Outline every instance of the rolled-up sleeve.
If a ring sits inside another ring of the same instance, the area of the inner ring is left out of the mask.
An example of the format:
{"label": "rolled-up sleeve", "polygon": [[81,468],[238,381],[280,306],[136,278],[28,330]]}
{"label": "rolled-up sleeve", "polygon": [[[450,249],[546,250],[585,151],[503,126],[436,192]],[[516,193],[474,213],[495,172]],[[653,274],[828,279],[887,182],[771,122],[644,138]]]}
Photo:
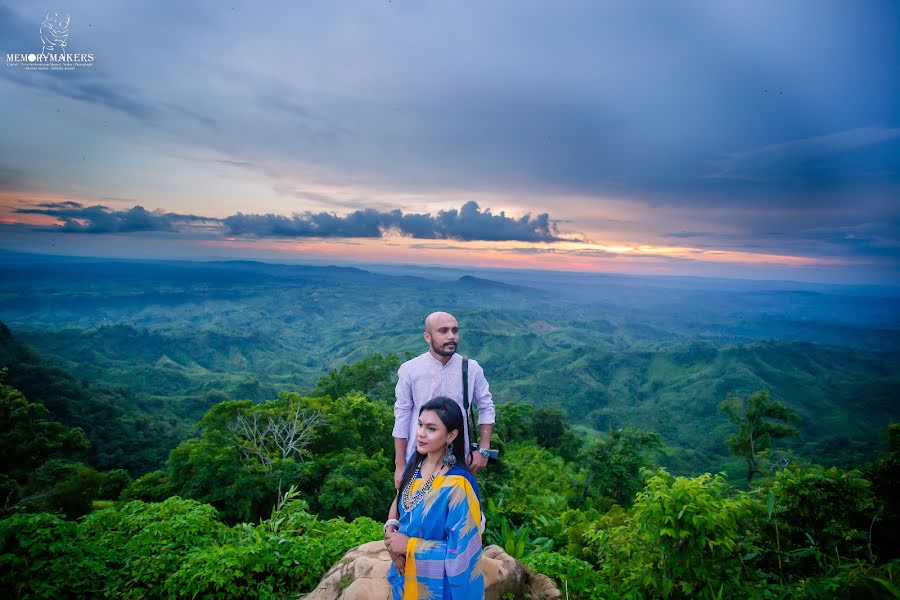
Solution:
{"label": "rolled-up sleeve", "polygon": [[491,393],[490,394],[489,385],[484,375],[483,369],[479,366],[475,369],[473,385],[473,395],[478,411],[478,425],[491,424],[495,424],[495,409]]}
{"label": "rolled-up sleeve", "polygon": [[413,402],[412,387],[410,375],[406,363],[398,369],[398,381],[395,390],[395,402],[394,407],[395,421],[392,435],[396,438],[408,439]]}

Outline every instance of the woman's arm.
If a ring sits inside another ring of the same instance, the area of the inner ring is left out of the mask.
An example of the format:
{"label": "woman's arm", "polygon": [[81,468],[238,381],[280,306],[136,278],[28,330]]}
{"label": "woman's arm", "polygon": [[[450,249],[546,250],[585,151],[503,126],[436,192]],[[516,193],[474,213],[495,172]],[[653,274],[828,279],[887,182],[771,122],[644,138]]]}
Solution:
{"label": "woman's arm", "polygon": [[389,510],[388,519],[399,519],[398,496],[395,496],[393,501]]}
{"label": "woman's arm", "polygon": [[[389,553],[391,559],[397,569],[398,573],[403,574],[406,560],[405,555],[405,548],[398,554],[397,550],[392,550],[391,543],[394,537],[403,535],[398,533],[399,527],[391,523],[384,528],[384,543]],[[395,496],[388,513],[388,519],[399,519],[398,496]],[[396,545],[400,540],[394,540]]]}

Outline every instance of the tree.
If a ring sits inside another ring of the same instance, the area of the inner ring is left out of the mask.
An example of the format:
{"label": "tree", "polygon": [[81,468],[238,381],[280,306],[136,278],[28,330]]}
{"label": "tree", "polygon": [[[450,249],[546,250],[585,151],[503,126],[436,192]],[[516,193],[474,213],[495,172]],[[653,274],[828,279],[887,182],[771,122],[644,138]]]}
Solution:
{"label": "tree", "polygon": [[6,369],[0,369],[0,466],[0,510],[7,512],[24,508],[30,503],[54,495],[54,482],[41,479],[37,481],[32,480],[33,473],[52,458],[59,457],[66,453],[86,450],[90,446],[79,428],[71,429],[49,418],[49,412],[42,404],[29,402],[19,390],[2,383],[6,374]]}
{"label": "tree", "polygon": [[393,456],[393,443],[391,435],[394,417],[392,408],[385,403],[378,400],[374,400],[358,392],[353,392],[341,397],[301,398],[298,394],[286,393],[281,395],[280,401],[302,406],[321,415],[322,420],[313,433],[313,440],[308,448],[316,458],[335,452],[343,453],[347,448],[357,449],[372,457],[380,450],[384,451],[384,456]]}
{"label": "tree", "polygon": [[310,443],[313,431],[322,419],[318,413],[306,410],[301,406],[295,406],[292,413],[284,414],[263,414],[259,411],[254,410],[251,415],[238,414],[232,422],[228,424],[228,428],[234,435],[234,440],[244,458],[256,458],[265,470],[269,470],[274,462],[291,458],[302,460],[310,455],[306,447]]}
{"label": "tree", "polygon": [[727,443],[732,453],[745,459],[747,464],[747,486],[751,487],[753,475],[761,473],[758,458],[760,453],[770,448],[772,439],[780,439],[797,434],[796,430],[787,423],[798,420],[797,414],[793,409],[778,401],[772,400],[767,389],[752,394],[745,400],[739,396],[730,395],[720,404],[719,409],[727,415],[731,422],[738,426],[738,431],[727,438]]}
{"label": "tree", "polygon": [[344,365],[338,370],[333,369],[318,380],[313,396],[329,396],[334,399],[341,397],[352,392],[361,393],[374,400],[381,400],[393,403],[397,369],[400,365],[400,358],[393,352],[384,356],[380,353],[376,353],[351,365]]}
{"label": "tree", "polygon": [[508,402],[498,405],[496,419],[493,435],[507,444],[534,440],[534,425],[533,421],[535,408],[528,404]]}
{"label": "tree", "polygon": [[553,408],[536,408],[533,413],[532,422],[534,435],[539,445],[547,449],[558,448],[561,444],[567,431],[567,427],[564,420],[565,413],[562,410]]}
{"label": "tree", "polygon": [[314,506],[323,518],[342,517],[351,520],[361,516],[365,516],[382,520],[395,493],[390,467],[391,463],[380,450],[372,457],[358,450],[349,448],[341,453],[333,453],[321,460],[320,469],[325,476],[315,500]]}
{"label": "tree", "polygon": [[[119,387],[91,384],[47,363],[41,356],[15,339],[7,327],[0,321],[0,364],[9,367],[8,378],[2,381],[23,393],[29,402],[46,407],[49,417],[67,427],[80,428],[90,445],[80,458],[93,467],[101,470],[124,468],[136,475],[162,465],[170,448],[174,447],[183,435],[180,429],[188,425],[165,408],[169,404],[152,402],[138,407],[134,393]],[[79,337],[68,337],[66,333],[58,341],[74,354],[95,351]]]}
{"label": "tree", "polygon": [[608,499],[622,506],[629,506],[642,485],[640,473],[642,468],[650,466],[649,453],[660,448],[663,443],[659,434],[634,428],[625,428],[609,432],[608,438],[589,447],[583,452],[583,462],[586,472],[584,483],[585,495]]}
{"label": "tree", "polygon": [[98,498],[106,500],[117,500],[122,493],[132,483],[132,479],[128,471],[121,469],[115,469],[103,473],[98,493]]}
{"label": "tree", "polygon": [[57,459],[51,459],[41,465],[29,479],[29,489],[42,491],[41,497],[33,499],[28,502],[29,511],[58,512],[70,519],[76,519],[91,512],[93,499],[97,498],[103,475],[97,471],[83,464]]}
{"label": "tree", "polygon": [[120,497],[121,501],[140,500],[147,502],[161,502],[175,494],[175,490],[169,474],[161,470],[157,470],[145,474],[134,481],[123,491]]}

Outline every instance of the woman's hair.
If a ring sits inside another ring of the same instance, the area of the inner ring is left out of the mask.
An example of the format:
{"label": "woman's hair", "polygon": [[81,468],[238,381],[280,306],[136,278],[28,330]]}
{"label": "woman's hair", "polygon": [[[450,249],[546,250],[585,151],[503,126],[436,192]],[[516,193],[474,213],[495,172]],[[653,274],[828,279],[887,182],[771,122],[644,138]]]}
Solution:
{"label": "woman's hair", "polygon": [[[428,401],[421,407],[419,414],[426,410],[433,410],[449,432],[455,430],[459,433],[452,442],[453,453],[456,458],[456,465],[466,470],[466,456],[463,413],[458,404],[453,400],[444,396],[438,396]],[[399,495],[412,477],[416,469],[426,456],[415,450],[412,459],[406,466],[398,491]],[[412,443],[412,440],[407,440],[407,443]]]}

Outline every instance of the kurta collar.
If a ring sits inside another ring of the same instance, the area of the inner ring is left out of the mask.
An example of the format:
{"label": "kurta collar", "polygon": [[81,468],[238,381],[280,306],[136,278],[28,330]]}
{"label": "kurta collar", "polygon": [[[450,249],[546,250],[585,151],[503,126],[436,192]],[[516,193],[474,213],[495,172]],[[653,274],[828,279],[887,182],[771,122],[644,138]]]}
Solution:
{"label": "kurta collar", "polygon": [[461,359],[458,352],[455,353],[445,365],[433,356],[430,351],[426,352],[428,357],[432,362],[432,364],[439,368],[447,368],[452,366],[458,363]]}

